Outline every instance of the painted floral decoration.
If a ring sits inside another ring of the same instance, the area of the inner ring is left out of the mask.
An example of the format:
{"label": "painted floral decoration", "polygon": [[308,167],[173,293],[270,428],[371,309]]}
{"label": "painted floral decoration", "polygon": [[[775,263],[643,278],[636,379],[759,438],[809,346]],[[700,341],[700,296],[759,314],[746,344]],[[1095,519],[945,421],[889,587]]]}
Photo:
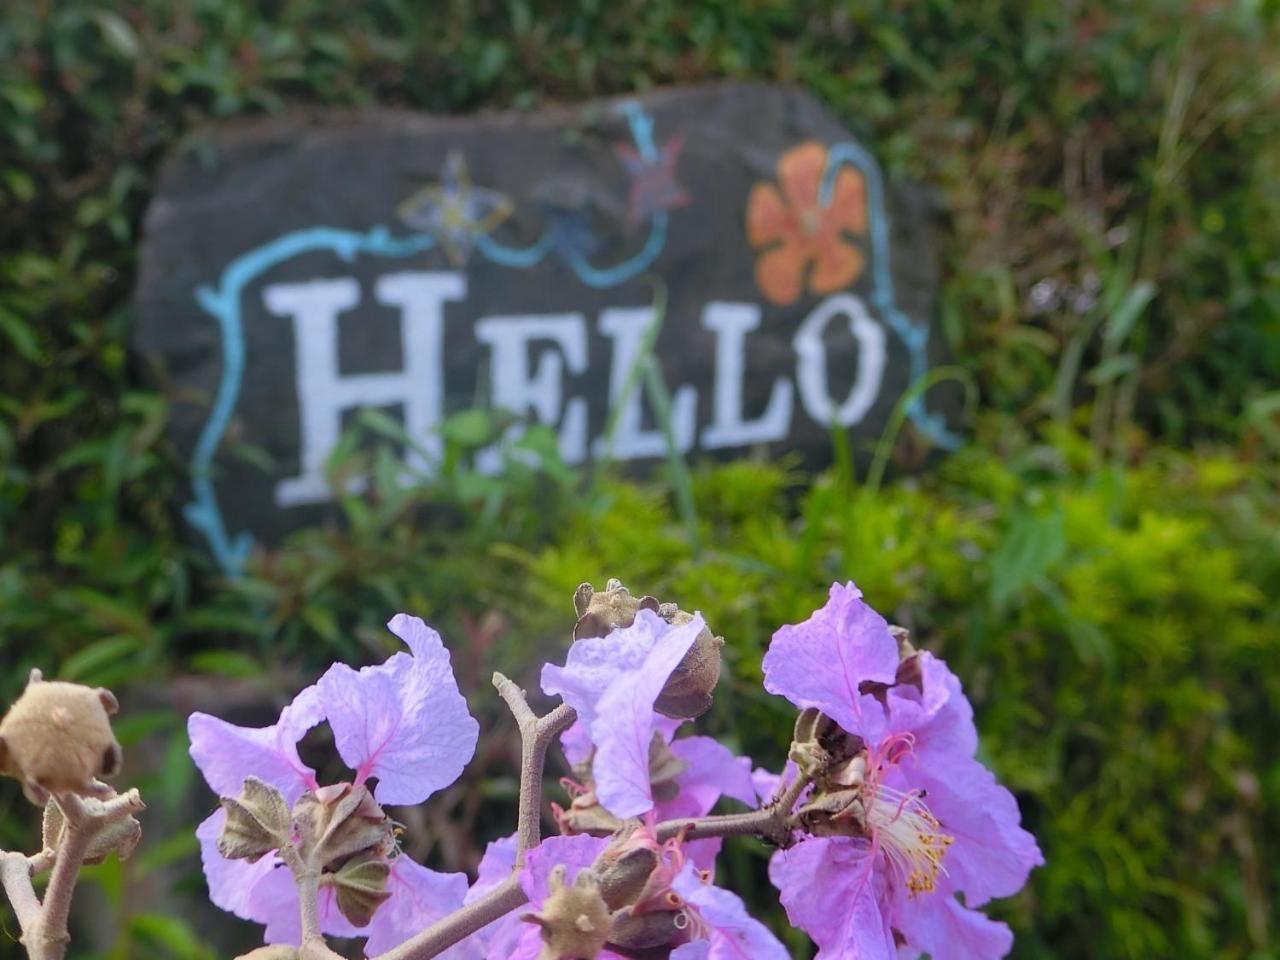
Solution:
{"label": "painted floral decoration", "polygon": [[449,153],[439,182],[423,188],[404,201],[399,210],[400,217],[410,227],[432,234],[437,238],[454,266],[461,266],[469,256],[476,237],[487,233],[510,216],[514,206],[506,196],[491,189],[473,186],[465,159],[460,153]]}
{"label": "painted floral decoration", "polygon": [[817,295],[829,294],[849,286],[861,275],[865,265],[864,255],[854,238],[867,232],[865,183],[862,174],[849,166],[840,168],[824,204],[823,183],[828,167],[828,151],[820,142],[807,142],[784,153],[777,167],[778,184],[758,182],[749,195],[746,216],[747,242],[759,251],[755,272],[757,284],[767,299],[780,306],[796,302],[805,290]]}

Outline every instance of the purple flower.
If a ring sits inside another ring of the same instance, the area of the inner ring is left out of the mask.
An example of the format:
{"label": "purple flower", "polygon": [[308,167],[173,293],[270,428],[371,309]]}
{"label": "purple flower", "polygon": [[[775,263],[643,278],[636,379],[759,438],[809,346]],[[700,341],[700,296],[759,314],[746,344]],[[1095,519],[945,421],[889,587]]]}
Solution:
{"label": "purple flower", "polygon": [[[523,915],[540,911],[550,894],[550,876],[557,866],[565,866],[564,882],[571,885],[579,872],[590,867],[596,859],[609,845],[609,839],[581,835],[548,837],[537,847],[529,851],[519,878],[521,887],[530,900],[527,908],[497,923],[508,923],[515,919],[515,928],[507,927],[501,943],[496,938],[491,944],[484,960],[538,960],[543,945],[541,927],[518,918]],[[598,955],[598,960],[627,960],[606,949]]]}
{"label": "purple flower", "polygon": [[549,695],[559,695],[576,710],[596,749],[592,770],[599,803],[619,819],[637,816],[651,809],[654,803],[649,774],[650,747],[655,731],[659,730],[653,706],[670,676],[706,625],[699,615],[679,626],[671,626],[650,610],[641,608],[631,626],[614,630],[605,637],[579,639],[572,644],[564,667],[548,664],[542,672],[542,689]]}
{"label": "purple flower", "polygon": [[1033,837],[1022,828],[1015,799],[974,756],[978,741],[971,708],[955,675],[929,652],[916,653],[900,672],[896,640],[851,584],[832,587],[830,602],[804,623],[778,630],[764,662],[766,688],[802,708],[816,708],[859,739],[863,751],[843,765],[836,781],[814,786],[831,800],[844,796],[849,806],[829,818],[839,834],[842,825],[848,835],[810,836],[774,856],[769,872],[792,922],[806,930],[820,947],[819,960],[890,960],[897,957],[895,932],[914,950],[928,952],[934,960],[992,960],[1007,954],[1013,939],[1007,927],[972,909],[1021,889],[1031,869],[1044,861]]}
{"label": "purple flower", "polygon": [[[642,827],[630,841],[646,845],[660,853],[661,863],[654,875],[667,878],[648,892],[650,900],[670,903],[667,898],[674,893],[674,903],[689,914],[688,921],[695,941],[677,947],[671,954],[672,960],[787,960],[787,953],[767,927],[750,917],[738,896],[710,884],[688,859],[681,842],[674,840],[660,846]],[[589,868],[611,844],[610,838],[576,837],[550,837],[529,853],[520,880],[533,911],[541,910],[549,892],[549,879],[556,866],[565,865],[565,882],[570,884],[581,870]],[[536,960],[542,948],[541,931],[535,924],[521,923],[525,929],[518,935],[514,949],[499,953],[492,944],[485,960]],[[626,960],[623,956],[607,948],[598,955],[598,960]]]}
{"label": "purple flower", "polygon": [[898,648],[885,620],[861,599],[862,593],[854,584],[832,584],[828,602],[803,623],[784,626],[777,630],[763,661],[766,691],[783,695],[801,709],[816,707],[846,730],[858,734],[865,728],[864,715],[874,723],[878,705],[874,697],[859,690],[861,682],[894,683],[898,664]]}
{"label": "purple flower", "polygon": [[741,899],[734,894],[705,881],[692,864],[687,864],[676,876],[672,888],[699,917],[705,938],[678,947],[671,955],[671,960],[737,960],[744,957],[753,960],[790,960],[786,950],[766,926],[748,915]]}
{"label": "purple flower", "polygon": [[[317,789],[316,773],[300,761],[296,746],[309,729],[328,720],[341,758],[355,771],[355,785],[376,777],[375,799],[380,803],[409,804],[420,802],[455,780],[474,752],[479,729],[457,687],[447,653],[437,633],[416,618],[400,614],[387,626],[410,647],[377,666],[357,671],[338,663],[283,710],[279,722],[266,728],[243,728],[204,714],[192,714],[188,724],[192,756],[212,789],[221,796],[237,796],[247,775],[278,788],[291,806],[304,791]],[[271,853],[254,863],[223,858],[216,846],[226,814],[220,808],[196,829],[212,902],[239,917],[266,925],[264,937],[267,943],[298,943],[300,938],[299,905],[293,879],[279,856]],[[394,858],[388,884],[391,896],[364,929],[353,927],[337,910],[333,888],[322,888],[318,904],[322,930],[336,936],[367,936],[366,952],[374,954],[388,949],[460,905],[466,892],[466,877],[434,873],[402,855]]]}
{"label": "purple flower", "polygon": [[397,653],[381,665],[356,671],[343,664],[334,664],[317,683],[340,757],[355,771],[357,785],[371,776],[379,778],[374,797],[379,804],[414,805],[455,781],[473,755],[479,728],[454,680],[448,653],[438,633],[418,618],[399,613],[387,626],[410,647],[411,654]]}

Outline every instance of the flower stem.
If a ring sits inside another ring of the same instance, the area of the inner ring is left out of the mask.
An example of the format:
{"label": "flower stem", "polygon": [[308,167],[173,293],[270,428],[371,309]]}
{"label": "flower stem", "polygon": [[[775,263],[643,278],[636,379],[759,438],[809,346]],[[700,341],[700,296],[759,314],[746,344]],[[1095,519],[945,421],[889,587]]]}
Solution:
{"label": "flower stem", "polygon": [[527,851],[537,846],[541,839],[542,789],[547,750],[552,742],[576,720],[576,711],[563,703],[541,718],[529,707],[524,691],[515,683],[500,673],[494,673],[493,684],[515,718],[522,740],[522,752],[519,805],[517,824],[518,850],[515,868],[509,877],[483,897],[445,917],[399,946],[379,956],[376,960],[428,960],[527,902],[527,897],[518,882]]}
{"label": "flower stem", "polygon": [[[54,797],[65,822],[53,851],[44,851],[31,857],[16,853],[0,853],[0,879],[13,907],[22,931],[21,939],[31,960],[63,960],[69,942],[68,917],[79,873],[98,833],[108,825],[145,809],[137,789],[101,802],[93,798],[87,802],[72,792]],[[52,874],[42,903],[36,896],[31,880],[32,873],[50,864],[52,855]]]}

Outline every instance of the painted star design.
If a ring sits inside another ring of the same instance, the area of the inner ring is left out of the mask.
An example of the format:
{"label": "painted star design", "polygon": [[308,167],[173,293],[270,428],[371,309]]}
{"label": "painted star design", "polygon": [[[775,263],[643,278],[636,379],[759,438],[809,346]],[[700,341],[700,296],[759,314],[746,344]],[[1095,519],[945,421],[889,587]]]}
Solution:
{"label": "painted star design", "polygon": [[642,223],[658,211],[676,208],[688,204],[692,198],[675,179],[675,167],[683,145],[683,136],[675,135],[659,149],[656,156],[646,156],[629,144],[615,144],[615,151],[632,179],[628,203],[628,220],[633,226]]}
{"label": "painted star design", "polygon": [[436,236],[453,265],[460,266],[467,260],[477,236],[487,233],[512,214],[513,206],[508,197],[498,191],[472,185],[464,156],[451,152],[446,159],[439,182],[419,189],[398,207],[398,215],[410,228]]}

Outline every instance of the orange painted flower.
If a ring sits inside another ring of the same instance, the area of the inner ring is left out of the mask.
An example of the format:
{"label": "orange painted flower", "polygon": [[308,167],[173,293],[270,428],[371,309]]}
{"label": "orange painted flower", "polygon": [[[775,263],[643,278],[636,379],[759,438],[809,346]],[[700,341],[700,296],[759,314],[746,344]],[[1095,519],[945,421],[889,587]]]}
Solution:
{"label": "orange painted flower", "polygon": [[771,183],[756,183],[749,196],[746,218],[746,236],[751,246],[760,250],[755,269],[756,283],[767,298],[778,306],[794,303],[806,288],[815,295],[825,295],[850,286],[864,270],[865,257],[851,235],[865,234],[867,227],[865,184],[861,173],[849,166],[842,167],[835,179],[829,203],[821,204],[821,185],[827,166],[827,150],[820,142],[807,142],[786,152],[778,162],[778,181],[781,188]]}

